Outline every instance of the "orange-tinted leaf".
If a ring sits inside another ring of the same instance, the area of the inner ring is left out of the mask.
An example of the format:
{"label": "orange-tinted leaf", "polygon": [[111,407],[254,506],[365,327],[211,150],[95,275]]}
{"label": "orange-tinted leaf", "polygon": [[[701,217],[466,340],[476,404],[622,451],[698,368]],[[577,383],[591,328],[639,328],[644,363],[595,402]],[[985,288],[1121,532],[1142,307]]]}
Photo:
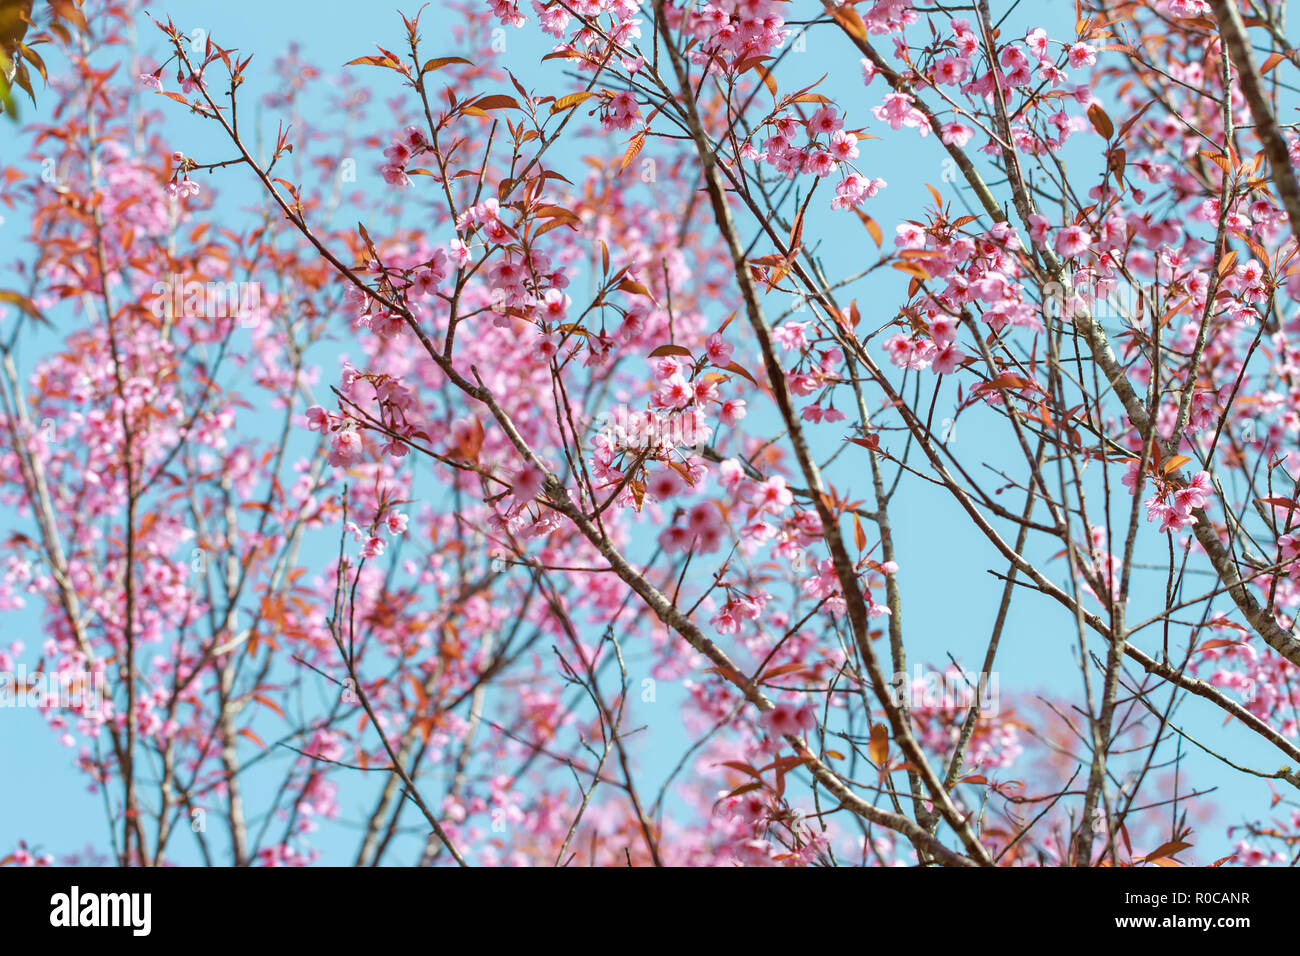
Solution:
{"label": "orange-tinted leaf", "polygon": [[1228,647],[1244,645],[1245,641],[1237,641],[1225,639],[1213,639],[1206,642],[1195,650],[1199,652]]}
{"label": "orange-tinted leaf", "polygon": [[34,319],[48,323],[41,312],[29,298],[11,290],[0,290],[0,303],[7,303],[15,306],[25,314]]}
{"label": "orange-tinted leaf", "polygon": [[1280,52],[1275,52],[1268,57],[1260,67],[1260,76],[1265,75],[1287,58],[1285,54]]}
{"label": "orange-tinted leaf", "polygon": [[639,283],[629,279],[625,278],[617,285],[619,290],[632,294],[644,296],[654,301],[654,297],[646,287]]}
{"label": "orange-tinted leaf", "polygon": [[1188,843],[1180,841],[1169,841],[1147,854],[1145,858],[1147,862],[1156,862],[1160,859],[1173,856],[1175,854],[1191,847],[1192,845]]}
{"label": "orange-tinted leaf", "polygon": [[874,725],[871,731],[868,754],[873,763],[882,768],[887,764],[889,750],[889,732],[887,726],[883,723]]}
{"label": "orange-tinted leaf", "polygon": [[283,719],[286,716],[282,708],[271,699],[261,694],[256,694],[253,699],[271,709]]}
{"label": "orange-tinted leaf", "polygon": [[1298,506],[1296,501],[1292,499],[1284,497],[1269,497],[1265,498],[1255,498],[1257,502],[1268,505],[1273,507],[1284,508],[1288,510],[1296,510]]}
{"label": "orange-tinted leaf", "polygon": [[421,70],[422,74],[432,72],[452,64],[461,64],[472,65],[471,61],[461,57],[455,56],[436,58],[426,61]]}
{"label": "orange-tinted leaf", "polygon": [[856,213],[871,237],[876,244],[878,249],[882,247],[883,241],[883,234],[880,227],[873,218],[860,210],[855,209]]}
{"label": "orange-tinted leaf", "polygon": [[639,133],[630,141],[619,167],[620,172],[624,170],[635,158],[639,153],[644,145],[645,139],[645,133]]}
{"label": "orange-tinted leaf", "polygon": [[504,109],[521,109],[520,105],[513,97],[503,94],[492,94],[473,101],[472,106],[477,109],[481,110]]}
{"label": "orange-tinted leaf", "polygon": [[921,263],[913,261],[897,261],[890,264],[892,267],[913,276],[918,279],[925,280],[930,278],[930,274]]}
{"label": "orange-tinted leaf", "polygon": [[754,376],[737,363],[733,361],[724,367],[728,370],[740,375],[756,385],[759,385]]}
{"label": "orange-tinted leaf", "polygon": [[551,113],[555,114],[579,105],[596,94],[591,91],[583,91],[561,97],[554,102],[551,107]]}
{"label": "orange-tinted leaf", "polygon": [[392,58],[387,56],[377,56],[371,55],[357,58],[348,62],[344,65],[371,65],[393,69],[399,69],[399,63]]}
{"label": "orange-tinted leaf", "polygon": [[1215,153],[1205,150],[1200,150],[1199,154],[1220,168],[1226,174],[1230,174],[1231,168],[1227,157],[1220,153]]}
{"label": "orange-tinted leaf", "polygon": [[1095,103],[1088,108],[1087,114],[1095,130],[1105,139],[1110,140],[1114,133],[1113,124],[1104,109],[1099,104]]}
{"label": "orange-tinted leaf", "polygon": [[867,40],[866,26],[861,17],[850,5],[840,7],[831,7],[830,12],[832,16],[847,33],[860,40]]}
{"label": "orange-tinted leaf", "polygon": [[676,355],[689,358],[693,357],[689,349],[673,344],[666,344],[656,348],[649,353],[649,357],[660,357],[670,355]]}

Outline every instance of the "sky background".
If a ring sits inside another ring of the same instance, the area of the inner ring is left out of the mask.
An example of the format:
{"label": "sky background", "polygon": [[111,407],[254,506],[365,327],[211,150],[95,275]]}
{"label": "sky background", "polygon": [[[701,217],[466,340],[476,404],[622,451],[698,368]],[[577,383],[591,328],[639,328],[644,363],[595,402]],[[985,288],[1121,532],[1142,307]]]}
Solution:
{"label": "sky background", "polygon": [[[907,482],[892,510],[910,662],[943,667],[949,652],[975,671],[993,623],[1001,584],[987,569],[1005,572],[1005,562],[968,522],[946,493],[919,482]],[[373,52],[374,43],[400,49],[402,26],[394,6],[332,0],[256,2],[249,0],[181,0],[148,5],[148,13],[172,20],[188,36],[201,29],[222,45],[255,55],[245,89],[261,97],[272,60],[296,40],[306,59],[330,74],[355,57]],[[0,709],[0,857],[20,839],[58,856],[105,844],[103,805],[72,765],[77,751],[60,747],[36,710]],[[1070,655],[1076,638],[1068,615],[1047,599],[1030,594],[1017,598],[1005,631],[997,667],[1005,707],[1012,692],[1030,699],[1035,693],[1079,699],[1079,675]],[[890,184],[866,209],[884,228],[887,244],[897,222],[916,216],[929,201],[928,183],[963,209],[970,199],[945,170],[943,150],[936,141],[887,131],[886,139],[862,143],[862,170]],[[1193,786],[1217,786],[1215,824],[1198,823],[1190,858],[1205,863],[1231,852],[1224,825],[1268,815],[1270,790],[1266,782],[1229,772],[1195,751],[1184,764]],[[862,88],[857,55],[841,40],[822,30],[806,37],[803,52],[788,55],[777,75],[786,89],[830,72],[829,92],[849,113],[849,126],[868,124],[883,87]],[[675,766],[686,740],[675,707],[681,691],[664,687],[655,705],[635,705],[630,723],[648,727],[638,759],[655,785]],[[877,254],[856,217],[827,210],[817,202],[804,235],[821,237],[831,275],[848,273]],[[1218,710],[1192,700],[1179,713],[1185,726],[1210,745],[1248,765],[1276,770],[1276,753],[1233,726],[1223,726]],[[568,92],[559,65],[538,63],[552,43],[532,27],[507,32],[507,64],[526,84],[544,92]],[[167,111],[166,126],[175,148],[204,161],[226,158],[229,150],[210,129],[177,109]],[[1005,26],[1018,37],[1030,26],[1045,26],[1053,39],[1070,35],[1074,0],[1022,3]],[[856,292],[865,328],[882,324],[896,313],[906,279],[888,277]],[[223,210],[260,204],[262,197],[242,172],[200,177],[202,186],[219,190]],[[976,414],[959,420],[955,437],[959,445],[980,448],[979,459],[995,461],[1006,446],[1002,428],[986,435]],[[349,862],[358,840],[355,829],[328,825],[312,840],[327,862]],[[37,609],[0,614],[0,646],[17,639],[40,645]],[[40,163],[6,125],[0,129],[0,165],[17,165],[39,178]],[[359,78],[376,92],[375,120],[381,119],[383,99],[400,92],[395,74],[370,69]],[[0,267],[22,254],[26,222],[0,224]],[[430,52],[454,16],[434,2],[423,15],[423,32]],[[1075,169],[1096,166],[1097,138],[1081,135],[1068,159]],[[344,814],[370,806],[372,784],[358,779],[342,800]],[[379,156],[366,156],[356,164],[359,187],[384,189],[376,171]],[[142,53],[162,53],[161,36],[142,14],[138,22]],[[46,114],[55,97],[48,91],[35,111],[24,99],[23,121]],[[552,153],[555,169],[577,169],[578,151]],[[334,355],[316,355],[322,367],[321,391],[334,380]],[[860,464],[844,466],[863,497],[869,488]],[[263,109],[259,124],[264,136],[273,136],[278,117]],[[1064,561],[1047,565],[1049,577],[1061,584],[1067,579]],[[607,143],[608,156],[621,154],[627,137],[620,135]],[[26,369],[39,351],[34,339],[22,355]],[[23,523],[0,514],[0,532]],[[177,840],[177,859],[187,863],[189,847]],[[248,416],[239,427],[258,429],[256,417]],[[376,124],[375,132],[388,134],[392,124]],[[805,1],[795,11],[815,8]],[[450,45],[438,55],[457,53]]]}

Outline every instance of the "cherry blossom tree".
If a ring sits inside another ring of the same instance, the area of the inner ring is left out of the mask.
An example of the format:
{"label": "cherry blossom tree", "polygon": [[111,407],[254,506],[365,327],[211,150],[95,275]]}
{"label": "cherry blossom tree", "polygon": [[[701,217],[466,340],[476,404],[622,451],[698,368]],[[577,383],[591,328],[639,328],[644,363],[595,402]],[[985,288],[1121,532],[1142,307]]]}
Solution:
{"label": "cherry blossom tree", "polygon": [[[28,158],[0,170],[6,214],[30,222],[0,323],[0,493],[15,516],[3,548],[0,611],[37,615],[40,637],[0,647],[10,694],[38,695],[50,729],[103,802],[105,855],[119,863],[523,865],[1054,865],[1294,864],[1300,849],[1300,410],[1299,146],[1288,74],[1300,67],[1279,5],[1228,0],[1051,3],[562,0],[428,5],[380,23],[389,39],[337,70],[290,48],[258,89],[249,37],[192,37],[163,13],[120,0],[88,0],[35,16],[22,49],[44,46],[48,112],[24,127]],[[951,599],[945,580],[976,561],[988,573],[955,613],[976,642],[909,628],[909,605]],[[1053,672],[1039,685],[1001,680],[1012,630],[1028,617]],[[1254,807],[1218,803],[1221,780],[1265,777],[1274,797]],[[799,53],[811,44],[853,67],[804,82]],[[878,175],[887,151],[929,156],[909,184]],[[33,835],[7,861],[45,863],[67,851]],[[643,730],[653,709],[673,708],[684,742]],[[897,191],[916,198],[902,222],[881,210]],[[346,858],[320,838],[326,828],[351,835]]]}

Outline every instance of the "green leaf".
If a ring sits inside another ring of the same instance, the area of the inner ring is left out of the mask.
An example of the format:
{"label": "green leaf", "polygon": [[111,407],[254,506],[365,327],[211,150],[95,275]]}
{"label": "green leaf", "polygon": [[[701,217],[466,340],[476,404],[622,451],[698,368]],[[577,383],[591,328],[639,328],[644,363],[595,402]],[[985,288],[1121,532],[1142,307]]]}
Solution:
{"label": "green leaf", "polygon": [[18,116],[16,105],[12,98],[8,81],[8,75],[11,63],[7,56],[0,51],[0,111],[9,117],[12,121],[17,122]]}

